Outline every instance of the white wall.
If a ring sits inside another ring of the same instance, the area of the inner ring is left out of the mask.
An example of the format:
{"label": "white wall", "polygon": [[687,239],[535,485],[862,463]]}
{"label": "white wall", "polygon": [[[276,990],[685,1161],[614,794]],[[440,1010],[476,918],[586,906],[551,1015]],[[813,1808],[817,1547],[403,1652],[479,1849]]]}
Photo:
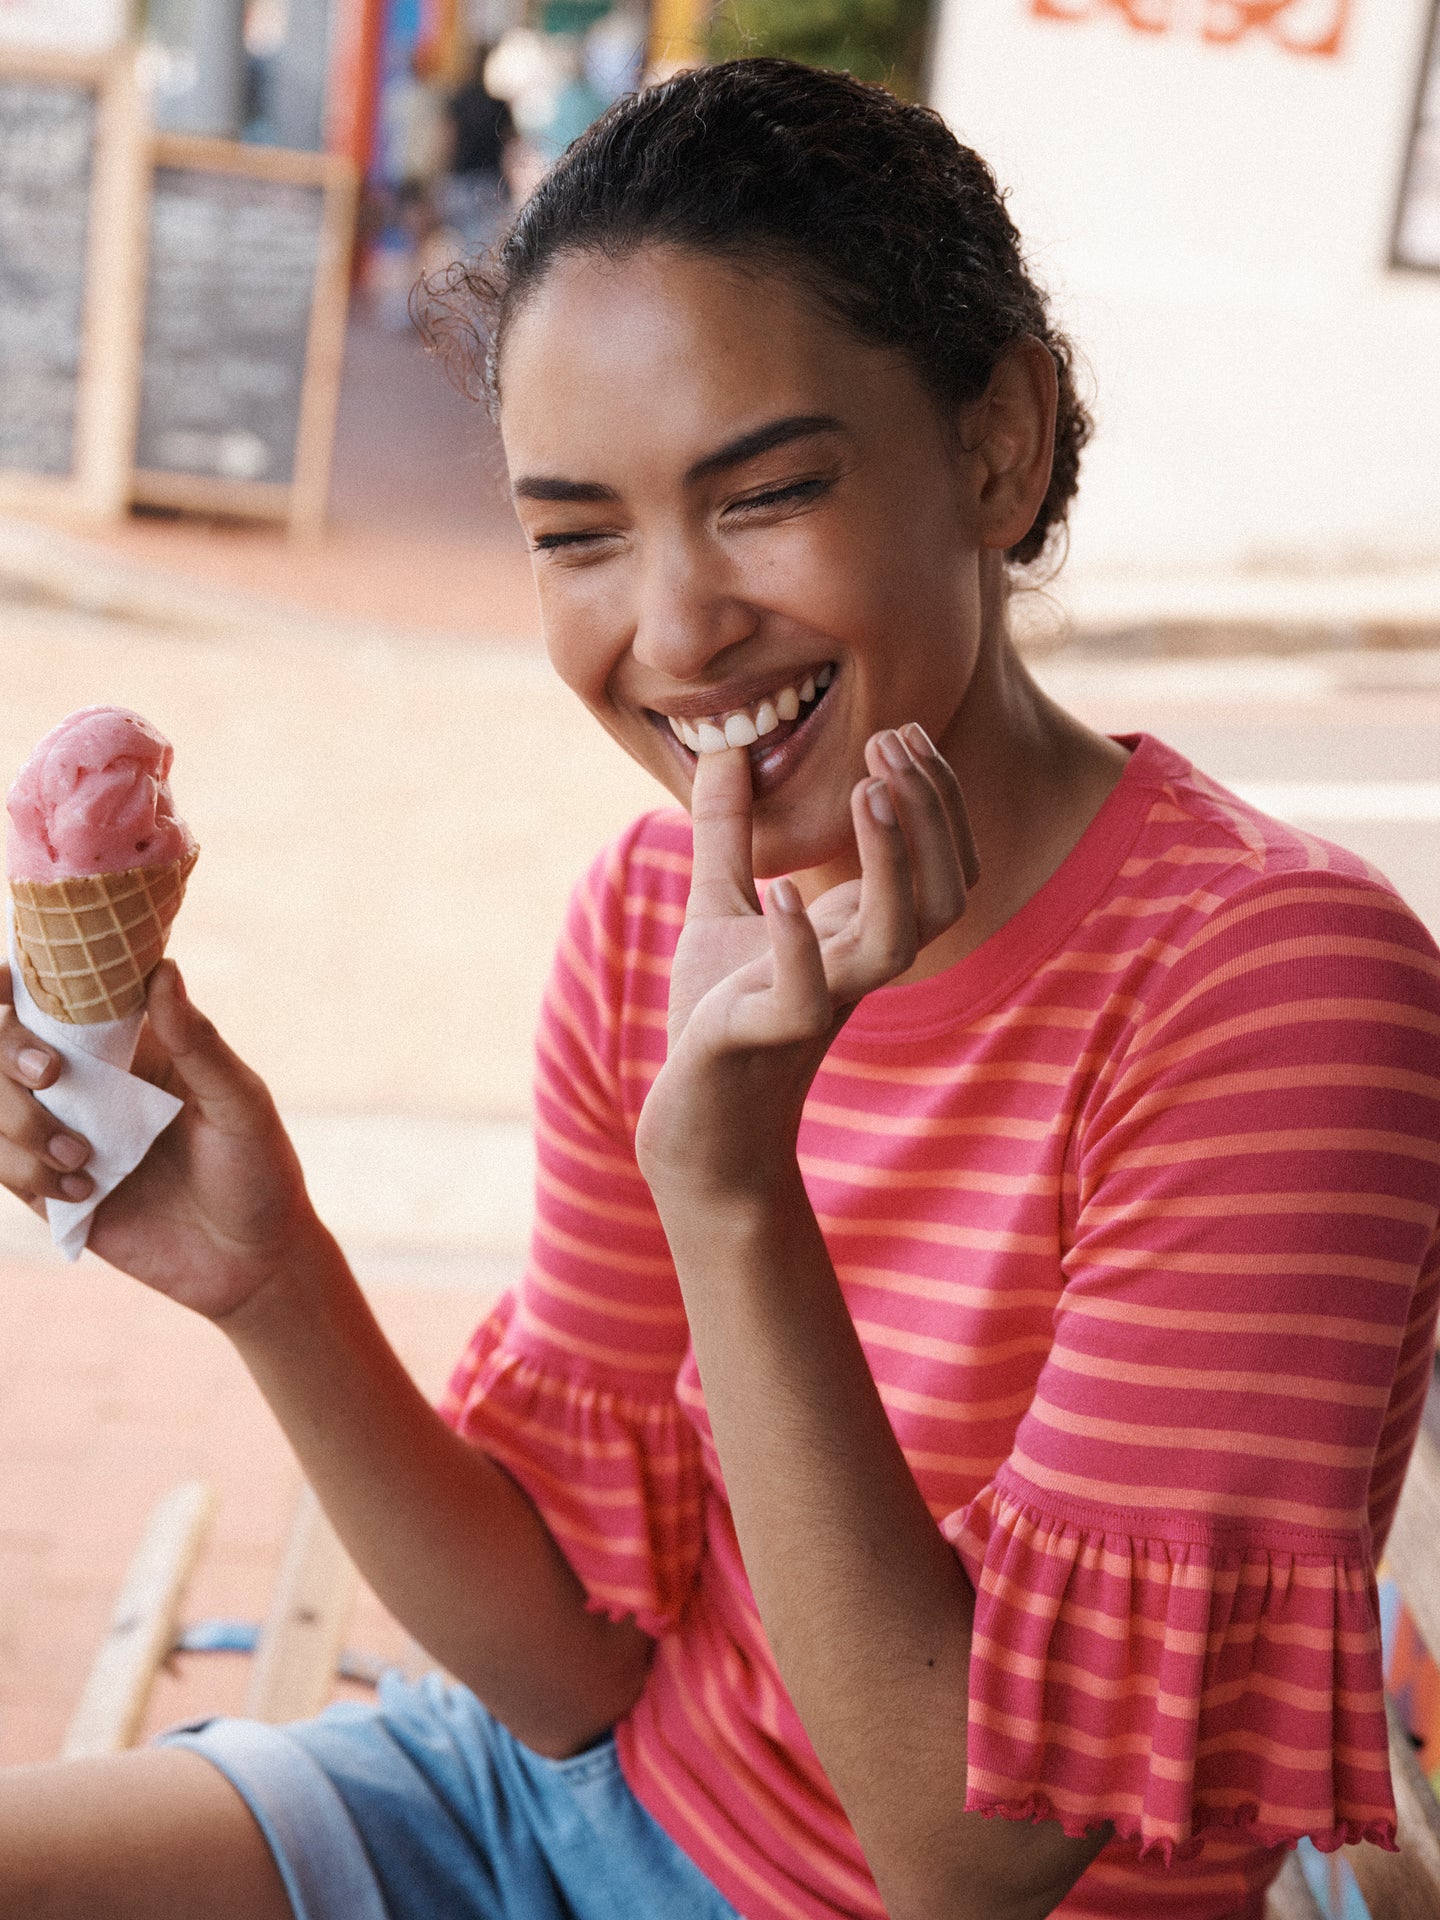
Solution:
{"label": "white wall", "polygon": [[[994,164],[1034,259],[1093,367],[1100,434],[1090,454],[1075,521],[1071,569],[1080,575],[1138,569],[1252,576],[1440,566],[1440,275],[1396,274],[1386,266],[1430,0],[1352,0],[1349,35],[1339,57],[1299,56],[1257,36],[1230,46],[1205,43],[1194,26],[1201,0],[1171,0],[1172,30],[1148,36],[1129,26],[1114,1],[1091,0],[1091,18],[1060,22],[1033,17],[1030,0],[943,0],[931,97],[958,133]],[[1313,20],[1339,0],[1296,0]]]}
{"label": "white wall", "polygon": [[124,36],[129,22],[129,0],[0,0],[0,46],[89,53],[114,47]]}

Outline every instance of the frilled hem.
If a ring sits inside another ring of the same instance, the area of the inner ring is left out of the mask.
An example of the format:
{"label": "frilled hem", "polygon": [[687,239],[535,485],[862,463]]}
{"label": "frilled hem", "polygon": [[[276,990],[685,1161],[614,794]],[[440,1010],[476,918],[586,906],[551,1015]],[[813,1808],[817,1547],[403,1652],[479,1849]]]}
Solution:
{"label": "frilled hem", "polygon": [[1374,1575],[1362,1542],[1347,1556],[1228,1537],[1222,1542],[1166,1537],[1163,1514],[1149,1514],[1143,1536],[1126,1529],[1138,1517],[1056,1513],[1010,1469],[943,1525],[976,1587],[967,1742],[971,1810],[1016,1820],[1055,1820],[1073,1837],[1110,1822],[1118,1836],[1168,1864],[1196,1852],[1207,1834],[1224,1832],[1274,1848],[1308,1837],[1326,1851],[1362,1839],[1392,1850],[1395,1840]]}
{"label": "frilled hem", "polygon": [[967,1794],[966,1811],[1017,1822],[1054,1821],[1070,1839],[1090,1837],[1107,1824],[1113,1827],[1115,1840],[1138,1844],[1137,1861],[1158,1860],[1167,1867],[1197,1857],[1208,1838],[1223,1834],[1268,1849],[1292,1847],[1302,1838],[1308,1838],[1318,1850],[1328,1853],[1347,1845],[1368,1842],[1390,1852],[1398,1851],[1396,1823],[1381,1821],[1366,1823],[1347,1821],[1325,1832],[1279,1827],[1258,1820],[1258,1806],[1243,1807],[1227,1812],[1218,1809],[1200,1816],[1190,1836],[1182,1840],[1155,1836],[1146,1838],[1138,1824],[1098,1816],[1082,1819],[1060,1812],[1043,1792],[1034,1792],[1019,1801]]}
{"label": "frilled hem", "polygon": [[631,1619],[655,1639],[673,1630],[698,1571],[703,1531],[703,1473],[698,1438],[676,1402],[672,1381],[653,1394],[599,1382],[591,1372],[569,1374],[559,1362],[534,1357],[518,1339],[514,1296],[506,1296],[479,1329],[448,1387],[439,1411],[460,1435],[495,1459],[530,1496],[586,1591],[587,1610],[618,1622]]}
{"label": "frilled hem", "polygon": [[604,1617],[613,1624],[633,1623],[653,1639],[657,1640],[674,1631],[676,1624],[675,1612],[647,1608],[643,1605],[608,1601],[593,1594],[586,1593],[585,1612]]}

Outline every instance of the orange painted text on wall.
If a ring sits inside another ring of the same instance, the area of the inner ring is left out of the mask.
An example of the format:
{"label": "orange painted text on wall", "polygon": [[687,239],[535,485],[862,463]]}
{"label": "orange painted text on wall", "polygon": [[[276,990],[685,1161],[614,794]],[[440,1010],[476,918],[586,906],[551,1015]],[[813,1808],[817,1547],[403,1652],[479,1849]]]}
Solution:
{"label": "orange painted text on wall", "polygon": [[1228,45],[1262,37],[1295,54],[1333,58],[1341,52],[1353,0],[1028,0],[1032,16],[1043,20],[1078,24],[1108,18],[1144,34],[1190,33],[1211,44]]}

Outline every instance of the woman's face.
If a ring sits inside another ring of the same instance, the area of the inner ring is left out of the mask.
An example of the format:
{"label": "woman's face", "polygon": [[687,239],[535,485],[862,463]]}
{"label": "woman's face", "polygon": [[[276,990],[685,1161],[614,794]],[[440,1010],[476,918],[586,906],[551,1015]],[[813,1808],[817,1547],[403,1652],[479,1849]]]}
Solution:
{"label": "woman's face", "polygon": [[972,678],[981,634],[979,478],[908,362],[856,339],[780,273],[746,274],[706,255],[651,247],[616,263],[588,255],[562,256],[512,324],[503,355],[502,433],[519,515],[532,547],[547,649],[560,675],[626,750],[687,804],[696,756],[674,730],[716,728],[751,746],[757,874],[824,869],[827,881],[855,870],[848,794],[865,772],[864,743],[875,731],[917,719],[943,748]]}

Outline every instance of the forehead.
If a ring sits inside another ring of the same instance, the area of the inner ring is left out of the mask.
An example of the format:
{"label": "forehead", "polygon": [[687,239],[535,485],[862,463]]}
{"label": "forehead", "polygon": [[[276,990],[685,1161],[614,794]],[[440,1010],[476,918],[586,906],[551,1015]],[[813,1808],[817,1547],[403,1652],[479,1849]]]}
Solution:
{"label": "forehead", "polygon": [[648,247],[615,261],[592,253],[562,255],[510,325],[500,365],[502,434],[511,463],[619,453],[621,440],[664,438],[679,458],[690,458],[759,418],[795,413],[826,413],[849,419],[886,404],[885,391],[909,377],[898,357],[868,345],[828,315],[809,292],[779,269],[753,269],[681,249]]}

